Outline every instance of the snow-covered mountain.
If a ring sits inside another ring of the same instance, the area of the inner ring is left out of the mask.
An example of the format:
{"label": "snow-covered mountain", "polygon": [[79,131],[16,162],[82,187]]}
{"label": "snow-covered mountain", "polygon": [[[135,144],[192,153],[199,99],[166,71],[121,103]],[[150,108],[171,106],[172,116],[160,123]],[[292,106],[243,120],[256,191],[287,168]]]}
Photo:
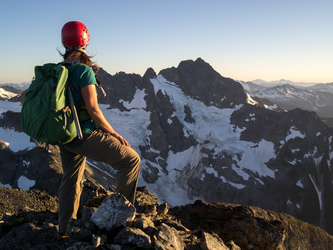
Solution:
{"label": "snow-covered mountain", "polygon": [[287,84],[299,87],[307,87],[312,86],[317,84],[319,83],[307,82],[294,82],[289,80],[283,79],[275,81],[265,81],[261,79],[257,79],[255,80],[249,81],[255,84],[268,87],[272,87],[278,85],[283,85]]}
{"label": "snow-covered mountain", "polygon": [[325,84],[316,84],[308,88],[314,91],[323,92],[328,92],[333,94],[333,83],[329,83]]}
{"label": "snow-covered mountain", "polygon": [[291,110],[297,108],[303,109],[316,112],[320,117],[325,118],[333,118],[333,83],[327,84],[319,84],[306,88],[296,87],[290,84],[279,85],[271,87],[267,87],[263,85],[258,85],[251,82],[240,82],[244,88],[251,96],[256,97],[263,99],[267,99],[281,107],[287,110]]}
{"label": "snow-covered mountain", "polygon": [[13,84],[14,85],[0,85],[0,100],[7,100],[11,99],[13,100],[25,91],[25,89]]}
{"label": "snow-covered mountain", "polygon": [[4,83],[0,84],[0,88],[6,87],[10,87],[14,89],[23,91],[27,89],[31,83],[32,82],[23,82],[21,83]]}
{"label": "snow-covered mountain", "polygon": [[[151,68],[147,70],[144,76],[122,73],[111,75],[102,69],[98,73],[108,97],[99,97],[100,106],[106,117],[117,131],[126,138],[142,158],[142,164],[139,185],[146,185],[151,192],[158,196],[161,202],[166,202],[173,206],[189,203],[198,199],[208,202],[223,202],[257,206],[267,209],[288,213],[333,232],[333,151],[333,130],[323,123],[315,113],[299,109],[286,112],[277,112],[267,108],[260,99],[253,98],[245,91],[241,84],[231,79],[222,77],[210,65],[200,59],[180,62],[179,66],[166,69],[157,74]],[[2,114],[0,120],[0,138],[3,142],[0,148],[0,184],[15,187],[22,186],[35,187],[51,173],[45,171],[42,180],[30,171],[40,169],[42,165],[58,166],[59,157],[55,156],[55,148],[50,147],[48,151],[39,148],[24,134],[20,132],[19,113],[20,104],[1,101]],[[88,164],[104,173],[111,187],[114,173],[107,165],[89,160]],[[56,183],[58,177],[52,179],[51,183]]]}
{"label": "snow-covered mountain", "polygon": [[0,88],[0,100],[7,100],[12,98],[18,95],[19,94],[14,93],[3,88]]}

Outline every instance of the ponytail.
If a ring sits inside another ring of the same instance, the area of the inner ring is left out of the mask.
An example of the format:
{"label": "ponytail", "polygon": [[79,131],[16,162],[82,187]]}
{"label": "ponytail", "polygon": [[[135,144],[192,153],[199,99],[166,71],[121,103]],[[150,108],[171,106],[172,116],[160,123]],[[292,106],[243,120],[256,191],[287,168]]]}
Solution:
{"label": "ponytail", "polygon": [[66,51],[66,53],[64,54],[60,54],[63,56],[64,60],[68,60],[66,59],[69,58],[72,60],[78,60],[82,63],[83,63],[92,68],[92,69],[96,76],[100,68],[97,64],[91,61],[91,59],[92,57],[87,55],[87,54],[81,51],[75,50],[71,50],[73,51]]}

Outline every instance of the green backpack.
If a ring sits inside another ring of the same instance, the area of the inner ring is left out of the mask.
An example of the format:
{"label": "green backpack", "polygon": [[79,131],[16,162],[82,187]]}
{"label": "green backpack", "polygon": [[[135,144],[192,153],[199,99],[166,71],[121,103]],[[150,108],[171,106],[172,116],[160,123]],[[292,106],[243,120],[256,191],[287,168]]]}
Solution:
{"label": "green backpack", "polygon": [[72,81],[67,81],[69,75],[79,64],[75,64],[68,69],[63,65],[59,64],[49,63],[42,66],[35,66],[35,77],[28,89],[22,106],[21,115],[21,123],[23,131],[38,142],[44,142],[49,144],[58,145],[65,144],[71,141],[79,135],[79,139],[82,136],[78,121],[75,107],[72,98],[71,91],[68,85]]}

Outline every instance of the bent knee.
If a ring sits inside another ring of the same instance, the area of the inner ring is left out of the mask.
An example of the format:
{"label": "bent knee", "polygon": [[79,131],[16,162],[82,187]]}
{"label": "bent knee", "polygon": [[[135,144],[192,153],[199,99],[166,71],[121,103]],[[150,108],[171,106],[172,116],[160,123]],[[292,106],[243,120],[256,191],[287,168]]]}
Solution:
{"label": "bent knee", "polygon": [[136,163],[140,168],[141,160],[141,159],[139,155],[137,155],[139,154],[135,152],[135,154],[134,159]]}
{"label": "bent knee", "polygon": [[136,151],[131,148],[130,147],[130,151],[127,157],[129,157],[127,158],[136,165],[140,165],[141,161],[141,159],[139,155]]}

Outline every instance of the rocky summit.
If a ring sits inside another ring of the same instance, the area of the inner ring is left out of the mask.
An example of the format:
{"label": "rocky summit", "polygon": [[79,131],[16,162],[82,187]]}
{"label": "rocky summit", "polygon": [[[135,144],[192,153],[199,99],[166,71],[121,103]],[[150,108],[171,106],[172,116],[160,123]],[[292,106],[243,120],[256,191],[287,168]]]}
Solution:
{"label": "rocky summit", "polygon": [[197,201],[193,204],[171,208],[166,203],[160,204],[157,198],[144,187],[139,186],[134,207],[124,197],[110,190],[106,190],[100,186],[85,181],[78,218],[69,222],[67,229],[68,239],[57,239],[57,198],[36,190],[32,191],[23,191],[1,187],[1,198],[0,249],[116,249],[189,249],[193,250],[207,249],[212,250],[221,249],[330,249],[333,243],[333,237],[320,228],[301,221],[289,215],[265,210],[255,207],[221,203],[213,204]]}

